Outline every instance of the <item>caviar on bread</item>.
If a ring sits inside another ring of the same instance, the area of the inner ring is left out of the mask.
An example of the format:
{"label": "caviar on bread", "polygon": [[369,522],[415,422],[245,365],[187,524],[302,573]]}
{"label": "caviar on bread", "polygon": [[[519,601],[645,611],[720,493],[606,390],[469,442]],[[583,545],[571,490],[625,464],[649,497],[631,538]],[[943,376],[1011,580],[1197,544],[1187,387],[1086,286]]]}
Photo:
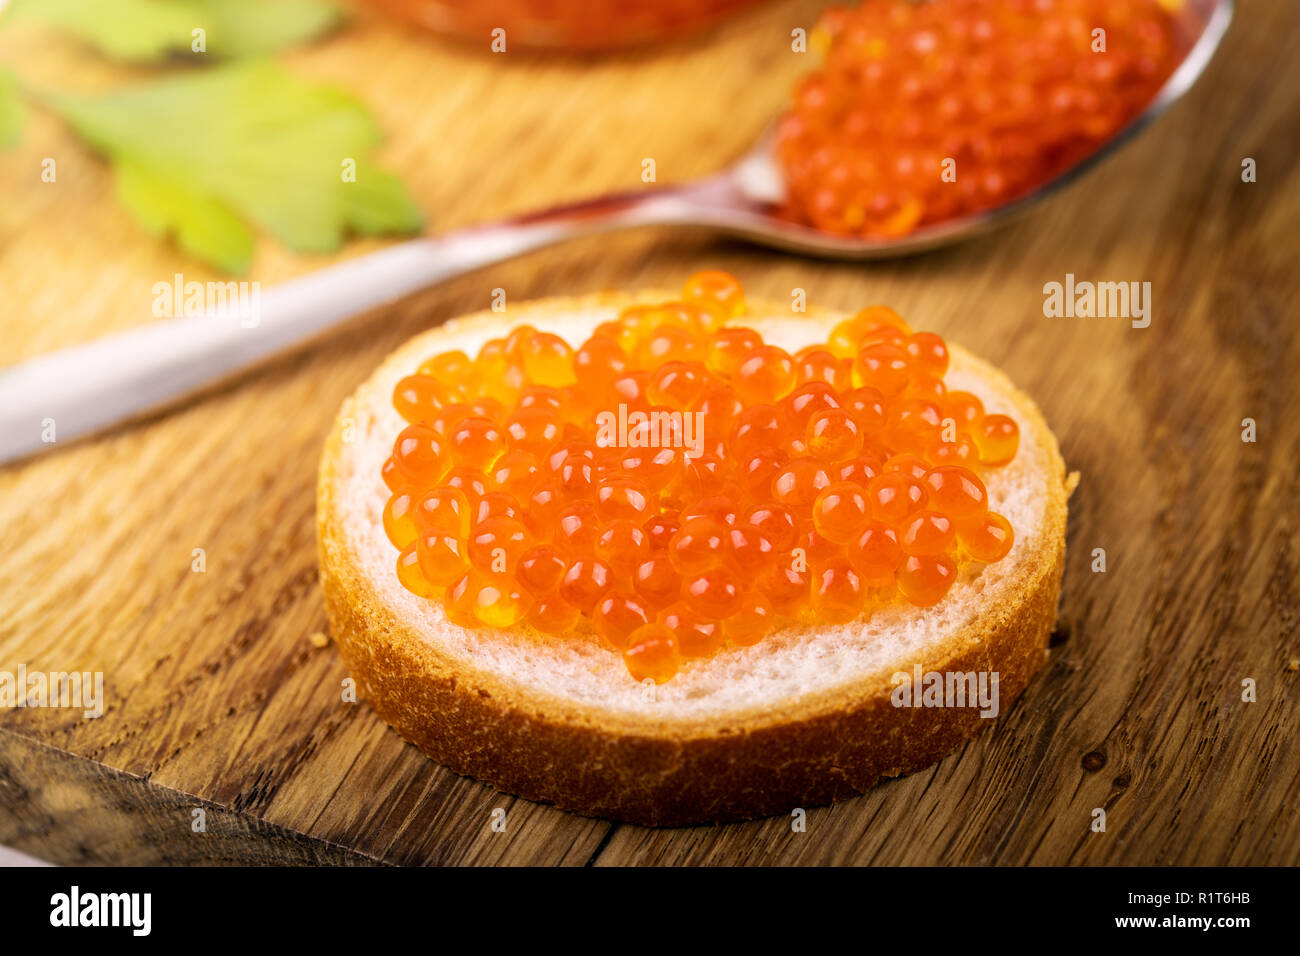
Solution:
{"label": "caviar on bread", "polygon": [[387,721],[440,762],[511,792],[588,813],[652,824],[732,819],[832,800],[933,761],[980,729],[978,712],[902,709],[891,703],[897,674],[917,667],[997,674],[1004,708],[1042,662],[1056,604],[1064,542],[1066,480],[1054,439],[1035,407],[996,370],[880,305],[842,316],[748,304],[738,281],[722,272],[692,275],[681,293],[545,301],[447,323],[402,347],[345,405],[322,460],[318,515],[322,577],[335,639],[361,693]]}
{"label": "caviar on bread", "polygon": [[745,325],[744,291],[732,276],[711,270],[690,277],[679,300],[628,306],[574,348],[557,335],[523,325],[484,343],[474,357],[455,349],[430,356],[395,385],[393,403],[405,422],[380,470],[391,491],[382,523],[395,550],[396,576],[411,593],[441,603],[449,619],[465,627],[529,627],[544,634],[563,634],[583,623],[623,659],[633,680],[668,681],[686,658],[708,656],[725,644],[750,647],[789,621],[844,623],[900,598],[923,608],[938,603],[951,588],[962,562],[996,563],[1011,550],[1015,532],[1005,517],[990,510],[981,471],[1007,465],[1015,458],[1020,433],[1013,417],[985,412],[977,396],[944,385],[950,354],[940,335],[914,331],[891,308],[867,307],[793,355]]}

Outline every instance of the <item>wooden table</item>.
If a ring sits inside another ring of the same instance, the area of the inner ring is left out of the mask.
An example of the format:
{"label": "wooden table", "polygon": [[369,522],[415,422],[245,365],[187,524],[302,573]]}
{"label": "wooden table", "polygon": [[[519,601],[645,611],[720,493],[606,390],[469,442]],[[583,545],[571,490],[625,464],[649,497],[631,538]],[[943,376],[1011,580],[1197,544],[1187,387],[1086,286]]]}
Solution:
{"label": "wooden table", "polygon": [[[1244,0],[1224,47],[1191,96],[1119,156],[1021,221],[981,241],[905,261],[860,266],[809,261],[696,235],[651,231],[571,244],[432,289],[171,413],[0,471],[0,669],[103,670],[108,711],[96,721],[67,710],[0,710],[0,842],[58,862],[724,863],[1293,864],[1300,862],[1300,643],[1296,642],[1300,417],[1297,399],[1300,177],[1299,3]],[[514,299],[638,285],[673,285],[704,264],[734,270],[754,296],[783,297],[803,286],[812,301],[846,309],[880,301],[991,358],[1040,401],[1082,483],[1072,499],[1062,610],[1050,662],[1018,703],[979,738],[931,768],[834,807],[812,810],[802,834],[783,819],[661,832],[584,818],[505,796],[433,765],[361,705],[339,702],[344,671],[334,650],[312,642],[326,627],[317,578],[313,524],[316,459],[338,404],[389,350],[420,329],[487,304],[495,286]],[[638,184],[642,158],[655,157],[661,182],[708,173],[745,149],[811,61],[789,52],[789,29],[809,23],[819,2],[778,2],[737,18],[712,35],[590,63],[494,54],[419,38],[367,14],[341,35],[286,58],[293,69],[355,90],[391,134],[381,157],[410,183],[437,230]],[[151,285],[178,272],[201,281],[216,277],[138,230],[111,198],[111,176],[48,116],[33,116],[21,148],[0,155],[0,365],[150,320]],[[1155,317],[1145,330],[1121,320],[1044,318],[1043,284],[1065,278],[1151,281]],[[90,89],[145,74],[107,66],[75,45],[0,31],[0,56],[29,80]],[[267,285],[332,261],[293,255],[263,236],[251,276]],[[44,156],[58,158],[57,184],[38,181]],[[1257,160],[1258,182],[1241,182],[1242,158]],[[1094,807],[1107,810],[1106,832],[1090,832]],[[489,826],[495,807],[508,809],[506,833]],[[1240,440],[1245,417],[1257,422],[1257,442]],[[1093,573],[1093,549],[1105,548],[1107,572]],[[193,549],[205,549],[206,572],[191,571]],[[193,832],[194,808],[205,809],[206,833]],[[1245,679],[1256,682],[1256,702],[1241,701]]]}

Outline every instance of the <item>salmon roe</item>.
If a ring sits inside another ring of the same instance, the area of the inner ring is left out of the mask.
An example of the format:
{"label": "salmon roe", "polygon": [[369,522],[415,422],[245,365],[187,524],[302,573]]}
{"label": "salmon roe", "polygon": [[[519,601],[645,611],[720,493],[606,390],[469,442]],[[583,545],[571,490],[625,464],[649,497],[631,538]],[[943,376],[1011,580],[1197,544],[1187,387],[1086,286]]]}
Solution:
{"label": "salmon roe", "polygon": [[458,351],[435,356],[397,383],[392,402],[406,423],[378,472],[389,492],[381,523],[395,549],[398,581],[416,596],[440,602],[452,622],[465,627],[528,627],[549,635],[588,629],[640,680],[668,681],[687,660],[757,643],[791,622],[847,623],[893,601],[927,607],[942,601],[965,565],[995,563],[1012,551],[1015,533],[1006,518],[990,510],[984,475],[1015,460],[1020,427],[969,392],[945,387],[950,355],[942,337],[912,330],[892,309],[872,306],[837,324],[825,341],[791,353],[746,326],[743,289],[729,274],[705,271],[688,280],[680,302],[628,307],[575,348],[557,336],[524,326],[485,343],[473,359]]}
{"label": "salmon roe", "polygon": [[787,184],[786,217],[824,231],[883,239],[905,235],[921,227],[999,206],[1052,179],[1108,141],[1151,101],[1179,62],[1183,43],[1170,12],[1181,0],[869,0],[856,9],[838,5],[825,11],[809,40],[825,58],[820,70],[802,81],[777,129],[777,153]]}

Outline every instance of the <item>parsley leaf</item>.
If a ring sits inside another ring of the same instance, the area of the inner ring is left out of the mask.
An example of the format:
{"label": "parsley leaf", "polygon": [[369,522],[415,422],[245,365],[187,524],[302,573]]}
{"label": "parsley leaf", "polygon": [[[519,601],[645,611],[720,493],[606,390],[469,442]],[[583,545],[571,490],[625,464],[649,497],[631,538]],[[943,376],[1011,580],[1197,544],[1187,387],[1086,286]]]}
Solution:
{"label": "parsley leaf", "polygon": [[157,62],[174,53],[191,54],[194,29],[203,28],[206,53],[225,58],[263,54],[317,37],[335,26],[341,18],[339,7],[320,0],[15,0],[10,12],[13,20],[37,21],[67,32],[111,57],[130,62]]}
{"label": "parsley leaf", "polygon": [[[106,94],[89,96],[49,94],[44,99],[81,137],[110,158],[116,170],[118,198],[154,234],[173,232],[183,250],[232,273],[246,270],[254,244],[247,222],[258,225],[298,252],[336,251],[348,230],[367,235],[407,233],[421,229],[423,217],[399,179],[371,164],[366,155],[381,140],[378,128],[362,105],[340,91],[304,83],[268,61],[250,60]],[[355,182],[344,175],[355,165]]]}

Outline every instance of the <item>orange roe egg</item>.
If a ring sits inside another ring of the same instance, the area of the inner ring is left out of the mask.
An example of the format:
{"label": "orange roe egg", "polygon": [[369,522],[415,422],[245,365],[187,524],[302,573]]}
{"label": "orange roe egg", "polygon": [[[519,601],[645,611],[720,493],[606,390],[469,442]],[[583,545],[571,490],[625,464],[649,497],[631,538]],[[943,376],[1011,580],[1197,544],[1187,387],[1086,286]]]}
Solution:
{"label": "orange roe egg", "polygon": [[653,554],[637,566],[634,577],[634,587],[637,593],[655,607],[664,607],[678,598],[681,590],[681,579],[666,555]]}
{"label": "orange roe egg", "polygon": [[870,306],[861,310],[852,317],[837,324],[832,331],[828,341],[828,348],[839,357],[854,358],[863,346],[868,335],[874,335],[882,330],[892,330],[898,333],[901,339],[912,331],[905,321],[892,309],[886,306]]}
{"label": "orange roe egg", "polygon": [[999,561],[1009,553],[1014,542],[1014,533],[1011,525],[1005,517],[995,512],[988,512],[958,527],[957,535],[962,548],[973,560],[985,563],[993,563]]}
{"label": "orange roe egg", "polygon": [[706,270],[692,275],[684,284],[683,297],[686,302],[700,304],[709,310],[710,314],[714,315],[720,324],[742,315],[745,310],[744,294],[740,283],[730,274],[717,270]]}
{"label": "orange roe egg", "polygon": [[667,550],[673,537],[680,528],[680,521],[676,516],[670,513],[664,513],[650,518],[643,527],[646,536],[647,548],[647,555],[651,552],[662,552]]}
{"label": "orange roe egg", "polygon": [[601,479],[596,489],[596,513],[602,521],[612,521],[621,519],[636,520],[646,520],[650,506],[650,495],[647,489],[634,479],[619,477]]}
{"label": "orange roe egg", "polygon": [[818,570],[827,564],[843,554],[843,546],[830,540],[818,532],[815,527],[805,526],[800,529],[800,533],[796,546],[807,566],[814,570]]}
{"label": "orange roe egg", "polygon": [[896,574],[898,589],[905,599],[916,606],[927,607],[938,603],[952,586],[956,576],[956,563],[946,554],[933,555],[914,555],[905,557]]}
{"label": "orange roe egg", "polygon": [[541,407],[521,407],[508,418],[504,425],[505,436],[510,448],[540,456],[545,455],[559,440],[561,428],[552,411]]}
{"label": "orange roe egg", "polygon": [[899,531],[899,545],[905,555],[940,555],[952,545],[956,532],[952,520],[940,512],[927,510],[923,510],[908,517],[902,524]]}
{"label": "orange roe egg", "polygon": [[465,628],[478,628],[480,624],[477,614],[477,603],[483,580],[481,572],[471,568],[447,588],[444,602],[444,606],[448,619],[453,623]]}
{"label": "orange roe egg", "polygon": [[477,384],[474,379],[474,362],[463,350],[453,350],[431,357],[419,366],[418,373],[434,379],[440,386],[448,391],[456,393],[458,399],[469,398],[469,386]]}
{"label": "orange roe egg", "polygon": [[653,404],[679,411],[688,409],[701,400],[708,382],[707,372],[701,363],[674,361],[662,364],[647,380],[646,398]]}
{"label": "orange roe egg", "polygon": [[706,273],[691,277],[681,302],[629,307],[574,347],[556,336],[525,326],[484,344],[473,361],[462,351],[430,357],[394,390],[394,406],[407,423],[378,470],[388,494],[382,516],[385,533],[399,553],[395,572],[406,591],[443,605],[450,621],[464,627],[531,627],[538,635],[585,633],[622,655],[633,677],[665,681],[691,660],[762,641],[784,620],[841,623],[873,612],[897,597],[928,607],[948,593],[962,564],[1001,561],[1015,538],[1006,518],[989,512],[985,475],[1014,458],[1020,436],[1014,420],[985,413],[978,396],[944,386],[949,350],[939,335],[913,331],[890,309],[874,306],[837,325],[828,339],[789,353],[734,322],[743,312],[743,293],[729,276]]}
{"label": "orange roe egg", "polygon": [[859,351],[854,361],[853,379],[856,386],[875,388],[884,398],[891,398],[900,394],[907,386],[910,373],[910,364],[907,352],[899,346],[887,343],[876,343],[868,345]]}
{"label": "orange roe egg", "polygon": [[862,446],[862,437],[855,421],[847,410],[840,408],[820,411],[814,414],[808,422],[805,439],[808,453],[817,458],[837,461],[849,458],[857,454]]}
{"label": "orange roe egg", "polygon": [[947,416],[953,418],[958,428],[964,431],[970,430],[984,418],[984,407],[982,402],[977,396],[965,391],[958,390],[948,392],[944,404],[944,409]]}
{"label": "orange roe egg", "polygon": [[691,361],[700,357],[701,345],[693,337],[689,329],[680,326],[667,324],[657,326],[637,351],[643,365],[656,366],[666,362],[677,361]]}
{"label": "orange roe egg", "polygon": [[594,392],[604,390],[628,367],[628,357],[616,338],[600,334],[591,336],[576,352],[573,359],[574,381],[580,387]]}
{"label": "orange roe egg", "polygon": [[499,492],[504,492],[512,495],[527,495],[542,479],[541,464],[536,456],[521,451],[508,451],[498,459],[487,471],[486,477],[488,485]]}
{"label": "orange roe egg", "polygon": [[565,633],[573,629],[582,617],[581,611],[554,594],[546,594],[536,599],[526,619],[528,624],[547,634]]}
{"label": "orange roe egg", "polygon": [[471,523],[471,508],[468,496],[459,488],[447,486],[437,486],[422,494],[416,502],[411,512],[411,518],[416,528],[423,533],[440,531],[462,538],[469,534]]}
{"label": "orange roe egg", "polygon": [[775,346],[765,345],[753,350],[739,363],[734,378],[734,387],[742,400],[750,403],[775,402],[789,392],[795,386],[795,372],[793,358],[784,350]]}
{"label": "orange roe egg", "polygon": [[979,463],[978,449],[972,440],[966,436],[961,436],[956,442],[939,442],[931,446],[929,453],[929,459],[936,465],[948,464],[959,465],[969,468]]}
{"label": "orange roe egg", "polygon": [[941,437],[943,415],[940,406],[926,399],[904,398],[893,406],[888,416],[884,436],[892,447],[907,452],[919,452],[929,447]]}
{"label": "orange roe egg", "polygon": [[1019,443],[1019,428],[1015,421],[1006,415],[994,414],[984,417],[973,433],[973,438],[979,453],[981,463],[987,466],[994,467],[1006,465],[1015,457]]}
{"label": "orange roe egg", "polygon": [[594,552],[600,532],[600,523],[596,513],[595,506],[591,501],[581,500],[560,511],[557,517],[554,541],[572,554]]}
{"label": "orange roe egg", "polygon": [[444,587],[451,584],[463,574],[468,566],[465,545],[456,535],[440,531],[435,531],[421,537],[417,543],[417,555],[419,568],[425,580],[435,586]]}
{"label": "orange roe egg", "polygon": [[664,625],[654,622],[637,629],[628,639],[627,649],[623,651],[623,658],[633,679],[639,682],[649,679],[659,683],[664,683],[676,674],[680,666],[680,653],[674,633]]}
{"label": "orange roe egg", "polygon": [[427,424],[408,425],[399,435],[393,447],[393,459],[397,471],[405,481],[417,486],[435,484],[442,476],[448,466],[448,450],[441,435]]}
{"label": "orange roe egg", "polygon": [[866,586],[880,588],[893,586],[895,573],[904,557],[896,532],[882,521],[874,520],[869,522],[847,549],[848,560],[861,576]]}
{"label": "orange roe egg", "polygon": [[478,522],[468,538],[467,556],[474,565],[484,571],[502,574],[513,574],[517,573],[519,558],[533,546],[532,536],[521,520],[512,517],[497,516]]}
{"label": "orange roe egg", "polygon": [[508,574],[486,574],[481,580],[477,592],[472,599],[476,618],[484,626],[496,628],[507,628],[522,622],[531,610],[532,597]]}
{"label": "orange roe egg", "polygon": [[569,563],[564,554],[552,544],[540,544],[529,548],[521,554],[517,565],[516,576],[520,583],[536,596],[540,597],[556,591],[563,581]]}
{"label": "orange roe egg", "polygon": [[679,513],[680,520],[684,524],[692,519],[700,517],[711,519],[723,525],[731,525],[736,522],[737,514],[736,501],[734,494],[723,493],[701,498],[693,505],[685,506]]}
{"label": "orange roe egg", "polygon": [[819,495],[813,505],[812,516],[814,527],[821,536],[835,543],[844,544],[856,538],[871,518],[865,490],[862,486],[849,482],[839,482],[831,485]]}
{"label": "orange roe egg", "polygon": [[778,503],[797,508],[806,508],[811,506],[821,492],[831,485],[830,474],[824,464],[814,459],[799,459],[790,463],[778,472],[772,483],[771,496]]}
{"label": "orange roe egg", "polygon": [[757,644],[771,632],[775,625],[776,614],[771,602],[762,592],[750,592],[745,597],[736,613],[725,619],[722,629],[726,639],[736,646],[751,646]]}
{"label": "orange roe egg", "polygon": [[842,403],[837,393],[828,383],[821,381],[812,381],[800,385],[789,394],[780,404],[780,408],[787,418],[792,433],[797,437],[803,438],[812,419],[817,413],[842,408]]}
{"label": "orange roe egg", "polygon": [[987,490],[979,477],[969,469],[961,466],[943,465],[934,468],[926,474],[924,481],[928,494],[928,501],[937,509],[954,519],[962,519],[979,513],[987,507]]}
{"label": "orange roe egg", "polygon": [[768,404],[759,404],[745,409],[737,416],[730,433],[729,444],[730,453],[741,458],[762,452],[766,449],[771,449],[779,442],[782,429],[782,424],[780,414],[776,406]]}
{"label": "orange roe egg", "polygon": [[745,515],[743,520],[754,527],[768,539],[777,553],[788,551],[795,546],[798,533],[797,519],[792,511],[783,505],[775,503],[755,505]]}
{"label": "orange roe egg", "polygon": [[657,493],[669,486],[682,472],[685,460],[682,450],[670,447],[660,448],[629,449],[623,452],[619,462],[619,471],[640,483],[648,492]]}
{"label": "orange roe egg", "polygon": [[613,586],[612,574],[608,566],[593,557],[584,555],[575,559],[570,565],[558,589],[559,595],[565,600],[585,613],[590,614],[598,602]]}
{"label": "orange roe egg", "polygon": [[487,469],[506,451],[505,433],[489,418],[478,416],[470,416],[462,419],[451,428],[447,441],[452,459],[458,465],[481,469]]}
{"label": "orange roe egg", "polygon": [[472,467],[466,466],[455,466],[442,477],[442,483],[449,487],[455,488],[464,492],[472,504],[489,491],[486,480],[482,472]]}
{"label": "orange roe egg", "polygon": [[448,400],[444,390],[435,379],[428,375],[416,374],[402,378],[395,387],[393,398],[394,407],[405,420],[411,423],[430,423],[438,411]]}
{"label": "orange roe egg", "polygon": [[867,495],[872,516],[890,525],[899,524],[909,515],[925,506],[929,497],[926,486],[919,480],[902,472],[885,472],[870,481],[867,487]]}
{"label": "orange roe egg", "polygon": [[738,612],[743,596],[743,584],[735,573],[724,567],[714,567],[686,576],[682,579],[681,594],[683,601],[694,610],[707,617],[722,619]]}
{"label": "orange roe egg", "polygon": [[721,623],[699,614],[683,602],[679,601],[660,611],[657,617],[658,622],[672,632],[682,657],[708,657],[721,647],[725,640]]}
{"label": "orange roe egg", "polygon": [[604,525],[597,536],[595,544],[595,556],[607,565],[620,581],[630,581],[637,566],[649,556],[652,547],[646,531],[634,521],[629,519],[617,519]]}
{"label": "orange roe egg", "polygon": [[674,570],[683,575],[696,573],[719,564],[723,559],[729,540],[727,525],[707,516],[697,516],[685,520],[668,545],[667,554]]}
{"label": "orange roe egg", "polygon": [[397,491],[405,484],[405,480],[397,470],[395,460],[390,456],[384,463],[381,470],[381,477],[386,487],[391,491]]}
{"label": "orange roe egg", "polygon": [[757,449],[743,460],[739,473],[739,481],[742,488],[751,498],[761,499],[769,496],[773,481],[789,461],[790,455],[782,449],[771,446]]}
{"label": "orange roe egg", "polygon": [[577,382],[574,372],[574,352],[565,340],[554,334],[536,331],[521,347],[524,373],[531,382],[553,387],[563,387]]}
{"label": "orange roe egg", "polygon": [[750,581],[755,579],[768,571],[777,558],[778,552],[772,541],[757,528],[750,524],[740,524],[726,528],[726,545],[722,559],[728,567],[740,574],[743,580]]}
{"label": "orange roe egg", "polygon": [[949,355],[946,343],[940,336],[929,332],[917,332],[907,338],[905,347],[914,371],[926,373],[936,379],[941,379],[946,374],[949,364]]}
{"label": "orange roe egg", "polygon": [[774,610],[779,614],[790,617],[797,616],[806,609],[810,594],[810,579],[806,564],[798,561],[798,567],[790,555],[786,555],[783,559],[779,559],[776,567],[758,582],[758,590],[768,598]]}
{"label": "orange roe egg", "polygon": [[707,343],[705,355],[707,367],[714,372],[728,378],[733,378],[745,358],[764,344],[760,335],[752,329],[744,327],[725,327],[712,334]]}
{"label": "orange roe egg", "polygon": [[383,525],[388,538],[395,547],[404,549],[415,542],[419,533],[412,514],[412,495],[405,491],[399,491],[389,497],[382,516]]}
{"label": "orange roe egg", "polygon": [[837,558],[826,562],[814,576],[812,596],[813,609],[819,619],[831,624],[844,623],[854,619],[860,614],[865,598],[865,587],[861,577],[846,558]]}
{"label": "orange roe egg", "polygon": [[419,597],[433,597],[437,592],[438,588],[425,577],[418,560],[417,545],[413,543],[402,550],[397,560],[397,574],[400,582],[404,588]]}
{"label": "orange roe egg", "polygon": [[649,611],[646,604],[638,598],[615,592],[607,594],[598,601],[592,614],[592,626],[609,647],[622,651],[626,648],[631,634],[649,622]]}
{"label": "orange roe egg", "polygon": [[898,472],[918,480],[924,479],[931,467],[924,457],[914,454],[905,453],[892,456],[885,461],[881,467],[881,473]]}
{"label": "orange roe egg", "polygon": [[845,393],[843,402],[843,406],[852,416],[860,431],[865,436],[876,435],[882,431],[886,424],[886,410],[884,397],[878,390],[868,385]]}

